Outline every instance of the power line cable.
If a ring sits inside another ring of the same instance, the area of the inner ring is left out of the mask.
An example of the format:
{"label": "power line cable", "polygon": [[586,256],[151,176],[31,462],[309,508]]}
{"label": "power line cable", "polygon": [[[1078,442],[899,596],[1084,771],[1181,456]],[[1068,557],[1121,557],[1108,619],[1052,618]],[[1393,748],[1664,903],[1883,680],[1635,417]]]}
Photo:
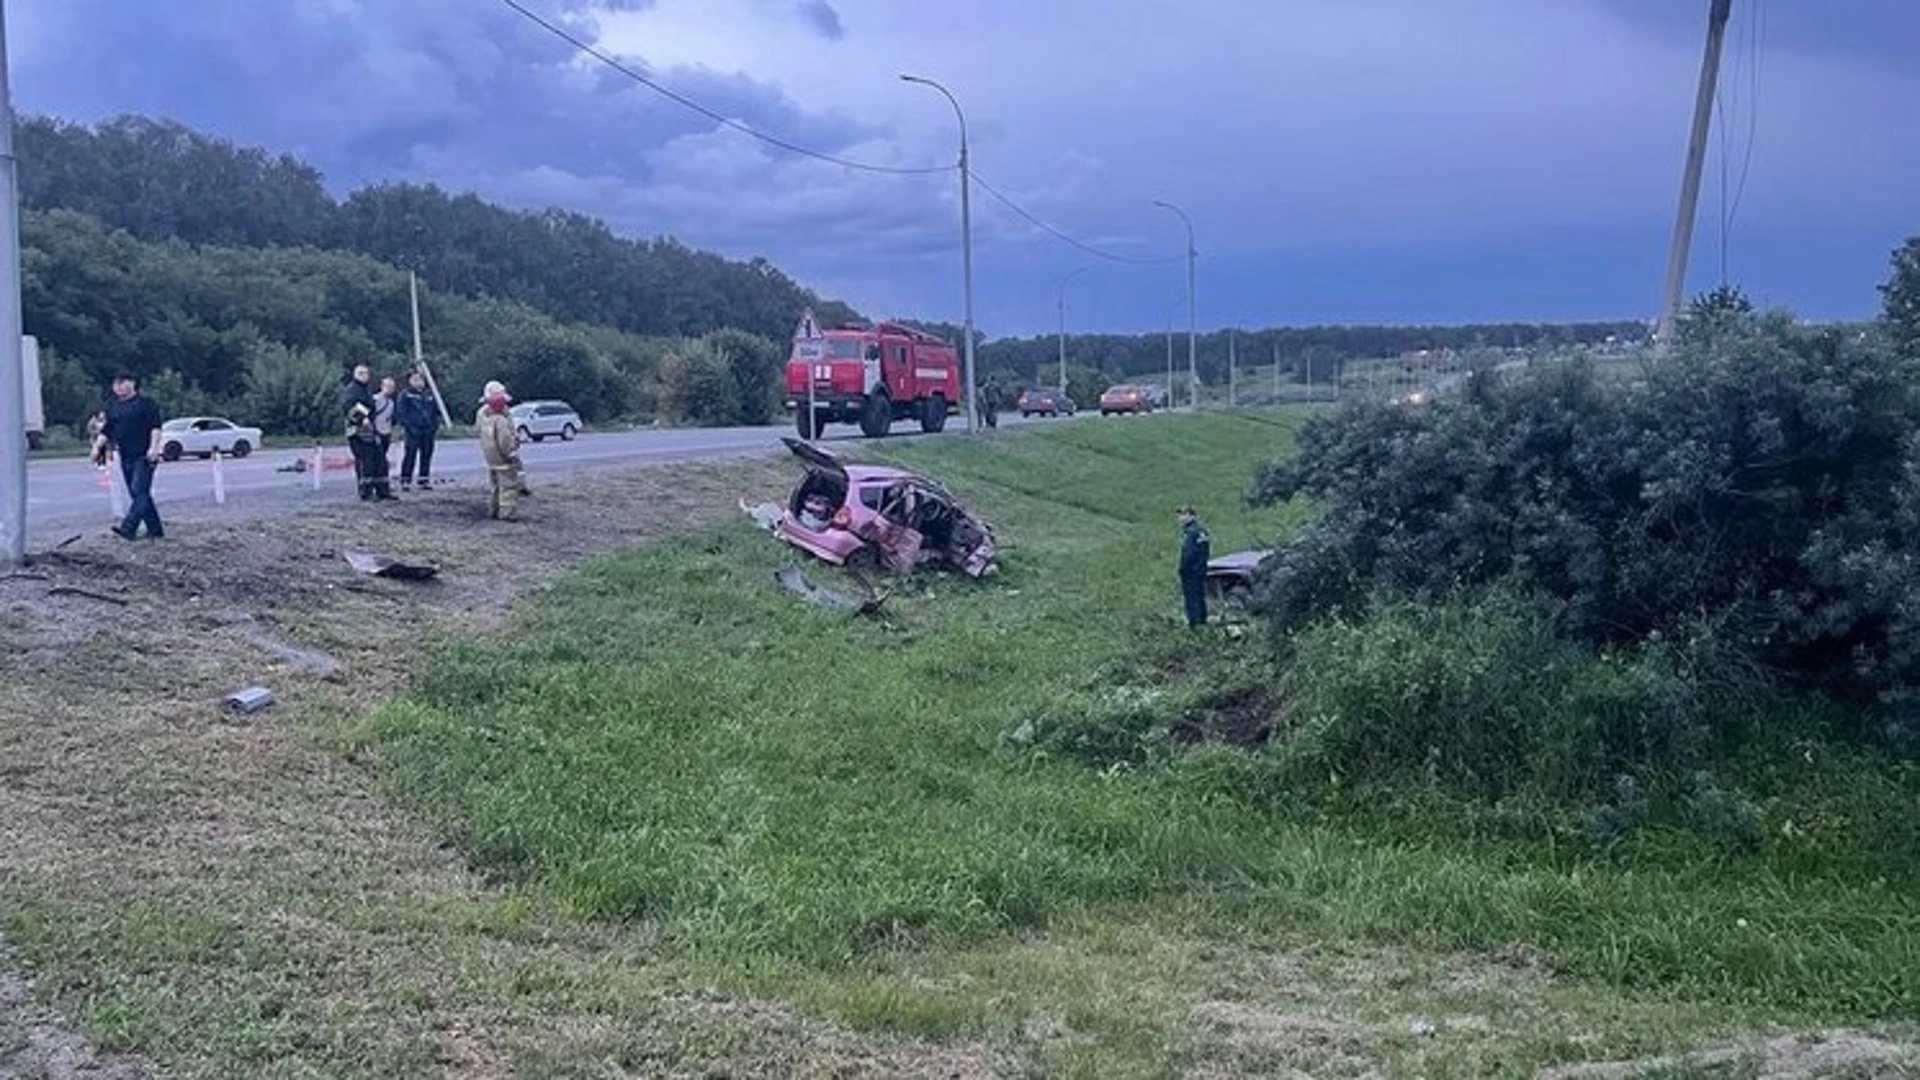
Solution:
{"label": "power line cable", "polygon": [[900,175],[923,175],[952,172],[958,165],[910,167],[888,166],[853,160],[807,148],[766,133],[724,115],[690,98],[664,86],[524,6],[516,0],[500,0],[503,4],[542,29],[613,70],[671,100],[718,123],[788,152],[861,171]]}
{"label": "power line cable", "polygon": [[1157,257],[1128,256],[1102,250],[1079,240],[1034,215],[995,188],[975,172],[971,174],[973,182],[995,199],[1029,223],[1084,253],[1103,259],[1115,262],[1139,265],[1148,265],[1172,263],[1185,259],[1184,255]]}

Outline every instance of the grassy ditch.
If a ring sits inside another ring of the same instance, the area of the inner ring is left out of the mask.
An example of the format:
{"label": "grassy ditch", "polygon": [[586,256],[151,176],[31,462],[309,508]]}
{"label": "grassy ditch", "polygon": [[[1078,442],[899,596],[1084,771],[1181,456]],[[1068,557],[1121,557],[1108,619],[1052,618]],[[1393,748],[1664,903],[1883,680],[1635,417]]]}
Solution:
{"label": "grassy ditch", "polygon": [[[1082,422],[873,448],[944,479],[1008,540],[1004,575],[986,584],[920,577],[889,599],[881,622],[810,609],[771,585],[787,553],[744,523],[590,565],[553,588],[508,637],[453,646],[365,730],[402,798],[429,813],[481,868],[548,893],[584,915],[646,924],[700,966],[751,988],[826,1007],[848,1022],[929,1032],[990,1030],[1001,968],[982,960],[961,989],[871,990],[873,965],[940,968],[1033,929],[1138,924],[1147,938],[1177,928],[1200,938],[1313,934],[1542,956],[1551,968],[1777,1017],[1859,1020],[1920,1015],[1920,877],[1897,835],[1831,820],[1811,850],[1804,838],[1817,813],[1877,815],[1915,802],[1916,778],[1880,763],[1822,759],[1779,773],[1752,826],[1765,838],[1799,814],[1800,840],[1728,846],[1656,832],[1608,846],[1569,832],[1546,810],[1458,803],[1436,786],[1342,798],[1338,777],[1296,799],[1275,788],[1299,762],[1217,745],[1186,749],[1166,721],[1185,715],[1189,733],[1278,706],[1263,636],[1180,627],[1172,578],[1175,503],[1198,504],[1221,554],[1286,529],[1297,511],[1241,508],[1253,464],[1288,445],[1298,411]],[[1383,685],[1349,679],[1309,688],[1321,701],[1371,704]],[[1412,669],[1359,644],[1355,654],[1392,680]]]}

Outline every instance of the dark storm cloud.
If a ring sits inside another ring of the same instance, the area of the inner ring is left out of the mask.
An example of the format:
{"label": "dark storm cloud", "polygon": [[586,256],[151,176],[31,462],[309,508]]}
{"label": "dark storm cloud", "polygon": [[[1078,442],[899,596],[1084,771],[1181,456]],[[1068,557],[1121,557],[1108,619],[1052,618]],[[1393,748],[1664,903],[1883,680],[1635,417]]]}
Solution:
{"label": "dark storm cloud", "polygon": [[[585,176],[614,172],[644,182],[647,151],[677,137],[710,130],[714,124],[603,66],[582,64],[572,48],[501,4],[483,0],[286,0],[197,0],[192,20],[148,0],[12,0],[36,21],[36,48],[17,65],[18,107],[87,121],[129,111],[163,115],[242,141],[303,152],[339,187],[380,179],[419,178],[461,187],[478,178],[540,168]],[[779,90],[743,74],[695,69],[649,70],[644,57],[630,57],[628,65],[724,115],[830,149],[871,137],[868,126],[799,109]],[[543,13],[557,19],[579,11],[550,1]],[[650,3],[628,0],[615,6],[638,11]]]}
{"label": "dark storm cloud", "polygon": [[838,40],[844,37],[845,31],[839,14],[827,0],[804,0],[797,6],[801,17],[818,31],[825,39]]}

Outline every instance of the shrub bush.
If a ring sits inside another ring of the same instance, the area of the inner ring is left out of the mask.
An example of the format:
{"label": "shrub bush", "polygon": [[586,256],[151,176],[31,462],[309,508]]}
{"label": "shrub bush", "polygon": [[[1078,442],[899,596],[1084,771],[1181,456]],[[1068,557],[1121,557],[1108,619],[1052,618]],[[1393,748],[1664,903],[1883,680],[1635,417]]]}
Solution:
{"label": "shrub bush", "polygon": [[1620,775],[1681,768],[1698,761],[1707,745],[1707,710],[1698,686],[1665,648],[1595,649],[1559,636],[1545,603],[1504,591],[1428,604],[1386,599],[1359,616],[1324,619],[1297,636],[1283,687],[1290,735],[1278,745],[1284,772],[1306,783],[1412,780],[1490,799],[1525,793],[1559,801],[1585,802],[1610,791]]}
{"label": "shrub bush", "polygon": [[1582,643],[1606,647],[1714,636],[1708,652],[1858,701],[1874,697],[1909,714],[1920,679],[1920,440],[1920,402],[1912,368],[1882,334],[1800,326],[1783,314],[1754,315],[1723,299],[1701,308],[1673,354],[1632,383],[1602,383],[1587,365],[1573,362],[1509,379],[1478,373],[1458,398],[1420,407],[1361,405],[1317,418],[1303,429],[1298,457],[1263,469],[1252,498],[1263,503],[1308,496],[1318,508],[1313,523],[1282,545],[1259,598],[1283,646],[1314,620],[1354,611],[1377,588],[1425,602],[1505,580],[1554,600],[1554,630]]}

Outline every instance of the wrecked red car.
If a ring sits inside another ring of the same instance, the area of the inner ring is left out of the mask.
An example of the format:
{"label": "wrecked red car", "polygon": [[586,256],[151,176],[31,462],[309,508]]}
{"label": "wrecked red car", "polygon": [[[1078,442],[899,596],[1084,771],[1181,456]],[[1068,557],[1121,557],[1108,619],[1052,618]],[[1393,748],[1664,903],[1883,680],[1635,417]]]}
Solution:
{"label": "wrecked red car", "polygon": [[772,529],[776,537],[837,566],[869,551],[878,564],[894,571],[907,571],[923,565],[948,565],[976,579],[992,570],[998,549],[989,527],[965,511],[956,499],[938,483],[915,473],[888,467],[845,464],[830,452],[791,436],[782,441],[808,466]]}

